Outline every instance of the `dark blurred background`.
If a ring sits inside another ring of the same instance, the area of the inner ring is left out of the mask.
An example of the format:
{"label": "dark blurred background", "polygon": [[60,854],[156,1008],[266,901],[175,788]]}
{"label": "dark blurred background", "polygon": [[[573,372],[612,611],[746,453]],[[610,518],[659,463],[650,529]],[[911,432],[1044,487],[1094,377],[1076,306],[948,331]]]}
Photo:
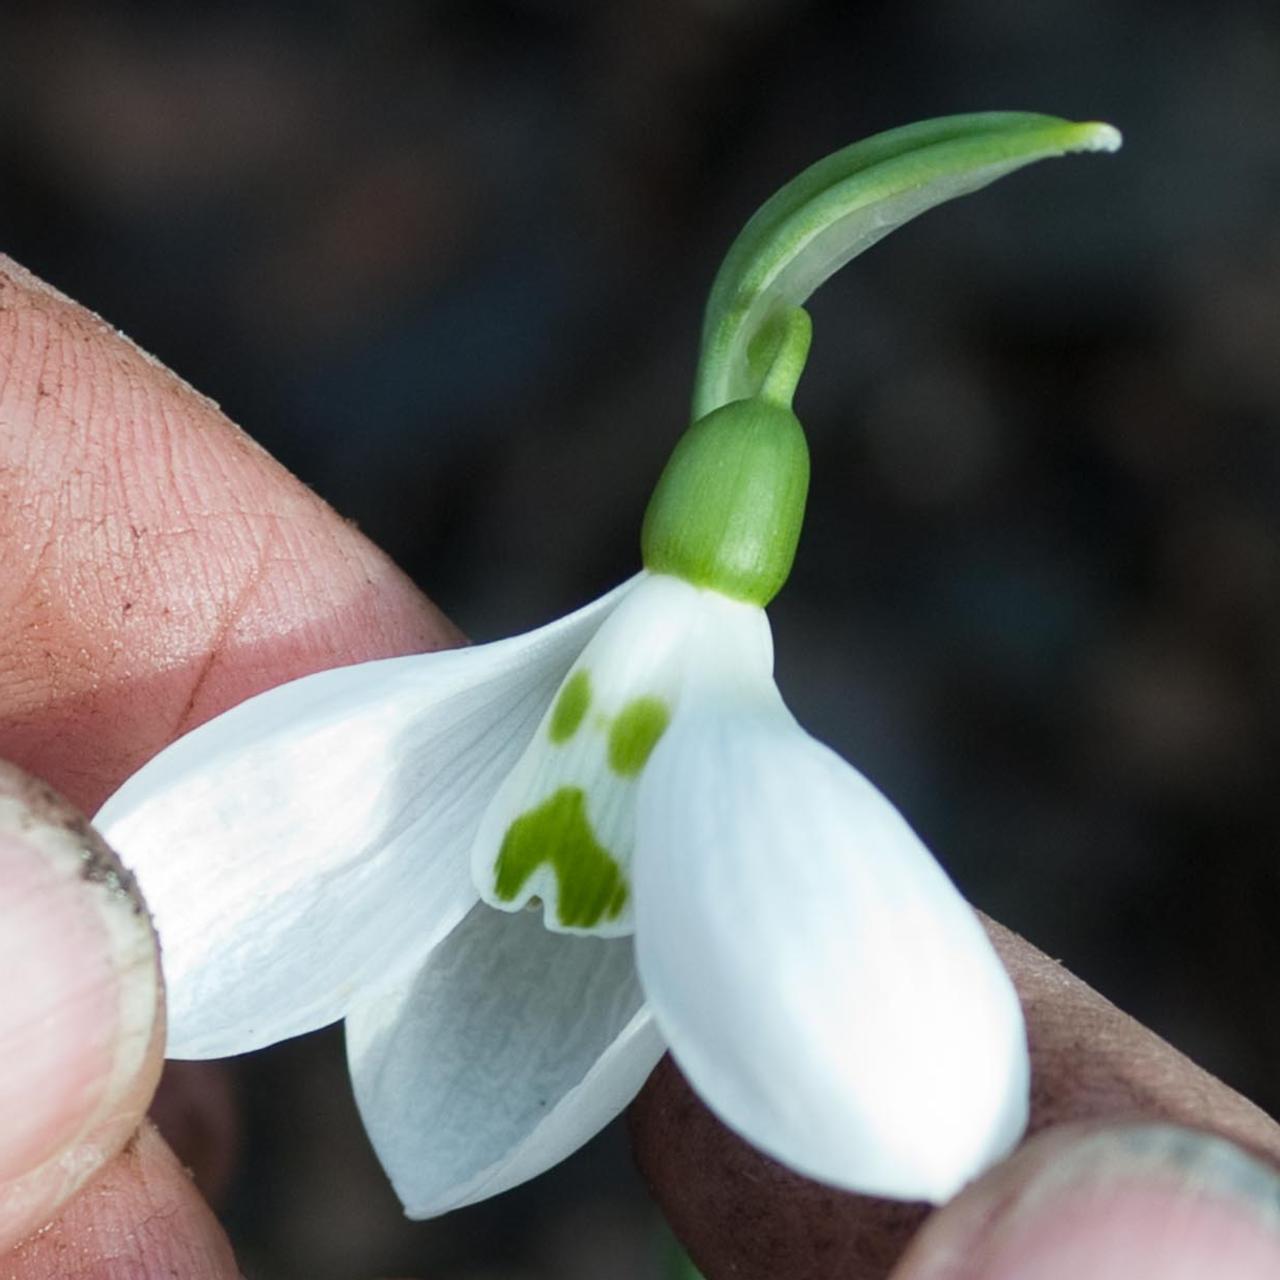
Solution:
{"label": "dark blurred background", "polygon": [[[1119,156],[1045,164],[914,224],[873,251],[812,302],[817,340],[796,404],[810,431],[815,473],[807,529],[792,582],[773,608],[782,689],[800,718],[894,796],[971,897],[1268,1108],[1280,1108],[1277,741],[1280,726],[1280,20],[1273,0],[928,0],[848,4],[801,0],[475,0],[369,3],[271,1],[252,5],[16,4],[0,7],[0,248],[116,324],[204,392],[384,547],[477,639],[546,621],[635,570],[642,504],[685,418],[702,296],[742,219],[787,176],[845,141],[929,115],[1000,107],[1112,120],[1127,136]],[[250,1277],[274,1280],[410,1273],[459,1280],[650,1280],[658,1274],[658,1226],[616,1130],[540,1182],[434,1224],[405,1224],[366,1147],[345,1083],[339,1040],[332,1033],[287,1045],[238,1068],[248,1124],[227,1214]]]}

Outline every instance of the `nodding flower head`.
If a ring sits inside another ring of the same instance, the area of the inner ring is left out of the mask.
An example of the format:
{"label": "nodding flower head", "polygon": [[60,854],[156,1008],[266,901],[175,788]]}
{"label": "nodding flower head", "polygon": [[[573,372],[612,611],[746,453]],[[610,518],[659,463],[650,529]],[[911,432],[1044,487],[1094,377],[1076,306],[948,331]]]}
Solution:
{"label": "nodding flower head", "polygon": [[991,114],[929,121],[862,141],[812,166],[761,207],[734,244],[710,293],[690,425],[660,479],[642,527],[642,571],[606,596],[536,631],[492,644],[327,670],[252,698],[163,750],[104,805],[97,823],[138,876],[160,931],[169,996],[170,1056],[201,1057],[240,1053],[344,1018],[355,1093],[373,1143],[409,1213],[430,1216],[507,1189],[558,1162],[621,1110],[667,1048],[710,1108],[744,1137],[799,1172],[847,1189],[910,1199],[944,1200],[1016,1144],[1027,1120],[1028,1058],[1018,999],[977,918],[904,819],[869,781],[795,723],[774,682],[767,605],[787,579],[799,538],[810,472],[804,433],[790,405],[810,347],[807,295],[850,258],[917,213],[1044,156],[1118,146],[1114,129],[1029,115]]}

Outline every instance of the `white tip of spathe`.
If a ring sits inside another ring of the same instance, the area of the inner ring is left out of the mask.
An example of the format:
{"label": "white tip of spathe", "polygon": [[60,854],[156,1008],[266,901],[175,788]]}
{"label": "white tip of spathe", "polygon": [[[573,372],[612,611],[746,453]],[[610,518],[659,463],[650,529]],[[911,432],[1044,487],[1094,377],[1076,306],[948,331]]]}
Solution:
{"label": "white tip of spathe", "polygon": [[1121,148],[1123,140],[1121,132],[1112,125],[1102,122],[1088,122],[1080,126],[1080,138],[1079,149],[1083,151],[1113,153]]}

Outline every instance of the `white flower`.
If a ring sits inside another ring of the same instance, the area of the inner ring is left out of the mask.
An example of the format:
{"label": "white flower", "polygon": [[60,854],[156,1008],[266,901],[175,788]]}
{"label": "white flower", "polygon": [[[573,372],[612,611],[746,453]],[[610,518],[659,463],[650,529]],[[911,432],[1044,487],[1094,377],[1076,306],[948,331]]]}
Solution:
{"label": "white flower", "polygon": [[707,305],[691,426],[676,447],[644,519],[644,573],[578,613],[527,635],[477,648],[365,664],[312,676],[251,699],[166,749],[107,802],[97,823],[138,875],[161,935],[169,994],[171,1056],[217,1056],[246,1051],[344,1018],[355,1093],[375,1147],[411,1215],[431,1216],[514,1186],[567,1156],[624,1107],[668,1046],[695,1089],[728,1125],[793,1169],[839,1186],[888,1196],[942,1200],[1013,1147],[1027,1120],[1028,1060],[1019,1002],[977,919],[898,813],[863,777],[796,726],[774,684],[766,605],[788,577],[802,521],[809,467],[803,431],[789,406],[810,345],[805,299],[833,271],[909,217],[1045,156],[1118,147],[1114,129],[1024,114],[986,113],[925,122],[857,143],[807,169],[759,209],[728,253]]}
{"label": "white flower", "polygon": [[905,1198],[943,1199],[1017,1142],[1026,1118],[1028,1061],[1017,997],[973,914],[900,816],[864,778],[796,726],[771,680],[772,646],[765,611],[665,574],[644,573],[580,612],[525,636],[473,648],[364,664],[313,675],[253,698],[175,743],[123,786],[96,819],[139,876],[160,931],[170,994],[170,1056],[221,1056],[255,1048],[345,1017],[355,1094],[377,1152],[411,1215],[434,1215],[506,1189],[566,1157],[628,1103],[667,1045],[696,1089],[729,1126],[798,1171],[844,1187]]}

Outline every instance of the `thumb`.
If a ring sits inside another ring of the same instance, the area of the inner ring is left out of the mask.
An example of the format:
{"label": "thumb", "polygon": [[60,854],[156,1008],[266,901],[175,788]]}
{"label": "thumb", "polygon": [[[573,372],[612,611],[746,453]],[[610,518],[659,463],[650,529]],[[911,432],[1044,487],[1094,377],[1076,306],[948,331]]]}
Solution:
{"label": "thumb", "polygon": [[1124,1124],[1115,1126],[1072,1125],[1046,1131],[935,1214],[892,1276],[896,1280],[1125,1280],[1146,1276],[1176,1280],[1270,1280],[1280,1274],[1280,1176],[1271,1164],[1218,1136],[1169,1124]]}
{"label": "thumb", "polygon": [[41,1224],[122,1147],[139,1126],[162,1068],[163,1022],[157,948],[150,921],[127,873],[99,836],[55,792],[10,765],[0,762],[0,966],[9,979],[0,1000],[0,1253]]}

